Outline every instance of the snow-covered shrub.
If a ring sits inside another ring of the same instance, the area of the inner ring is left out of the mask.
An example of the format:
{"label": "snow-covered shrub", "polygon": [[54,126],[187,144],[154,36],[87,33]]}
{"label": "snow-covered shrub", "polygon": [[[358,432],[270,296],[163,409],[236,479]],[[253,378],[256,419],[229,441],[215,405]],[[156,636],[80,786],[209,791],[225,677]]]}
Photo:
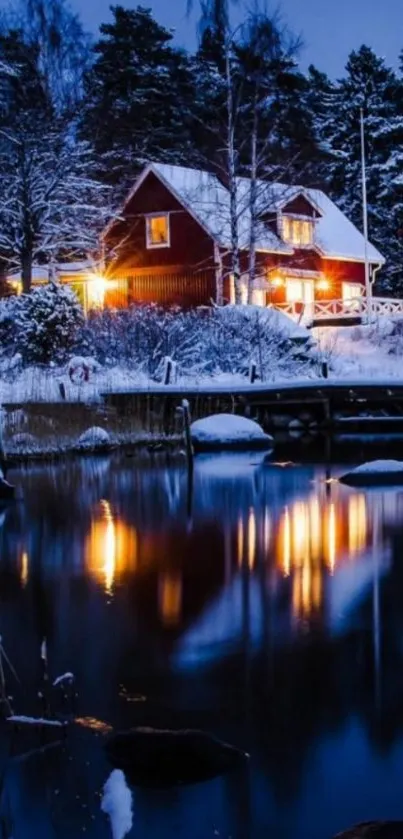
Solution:
{"label": "snow-covered shrub", "polygon": [[8,353],[20,353],[24,363],[46,363],[63,360],[66,353],[74,346],[78,333],[84,322],[83,310],[74,292],[69,287],[56,284],[47,284],[19,297],[10,298],[0,303],[0,342],[2,350]]}
{"label": "snow-covered shrub", "polygon": [[124,364],[156,380],[163,381],[166,357],[171,358],[177,368],[178,376],[182,378],[223,374],[238,374],[247,376],[251,360],[256,362],[258,371],[266,380],[276,375],[291,375],[310,367],[316,361],[311,335],[280,312],[255,306],[232,306],[192,310],[166,309],[152,305],[133,307],[125,310],[96,312],[89,317],[82,331],[78,351],[90,354],[103,364]]}

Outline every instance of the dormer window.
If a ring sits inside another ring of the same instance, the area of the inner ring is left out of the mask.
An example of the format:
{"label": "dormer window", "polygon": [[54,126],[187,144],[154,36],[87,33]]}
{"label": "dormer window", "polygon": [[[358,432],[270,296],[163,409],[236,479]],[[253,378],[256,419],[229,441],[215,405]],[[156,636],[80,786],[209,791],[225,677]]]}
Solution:
{"label": "dormer window", "polygon": [[314,237],[314,222],[312,219],[300,218],[284,215],[282,218],[282,233],[284,241],[297,247],[306,247],[312,245]]}
{"label": "dormer window", "polygon": [[170,247],[170,221],[168,212],[164,214],[160,213],[146,216],[146,243],[148,249]]}

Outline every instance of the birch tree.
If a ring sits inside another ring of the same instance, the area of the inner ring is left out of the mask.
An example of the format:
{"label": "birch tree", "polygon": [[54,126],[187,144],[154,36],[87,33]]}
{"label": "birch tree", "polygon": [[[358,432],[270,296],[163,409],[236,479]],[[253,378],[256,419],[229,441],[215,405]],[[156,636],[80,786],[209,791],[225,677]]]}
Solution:
{"label": "birch tree", "polygon": [[6,96],[0,106],[0,251],[8,266],[21,269],[23,290],[27,292],[31,289],[33,261],[48,262],[61,257],[81,257],[97,246],[99,229],[107,214],[107,204],[105,190],[92,175],[94,161],[90,146],[77,140],[74,122],[55,114],[37,63],[38,54],[35,48],[29,49],[16,32],[0,39],[0,59],[11,63],[16,69],[15,75],[8,76]]}
{"label": "birch tree", "polygon": [[249,189],[247,193],[245,209],[249,215],[248,291],[247,296],[248,303],[252,303],[254,286],[256,278],[256,234],[262,211],[261,191],[267,199],[270,194],[270,179],[283,180],[288,167],[275,166],[271,148],[278,143],[278,138],[281,133],[281,108],[275,107],[281,95],[281,90],[285,83],[292,86],[295,81],[295,58],[300,46],[299,41],[290,35],[276,14],[272,16],[256,11],[249,16],[243,29],[241,41],[236,47],[239,72],[244,82],[243,100],[240,106],[243,128],[247,136],[246,141],[240,140],[247,148],[241,153],[244,169],[249,179]]}
{"label": "birch tree", "polygon": [[92,42],[91,37],[84,29],[78,15],[73,12],[67,0],[17,0],[11,10],[5,16],[6,29],[20,31],[22,38],[30,49],[35,49],[39,67],[47,93],[57,113],[75,112],[81,101],[83,93],[83,79],[92,62],[91,46]]}

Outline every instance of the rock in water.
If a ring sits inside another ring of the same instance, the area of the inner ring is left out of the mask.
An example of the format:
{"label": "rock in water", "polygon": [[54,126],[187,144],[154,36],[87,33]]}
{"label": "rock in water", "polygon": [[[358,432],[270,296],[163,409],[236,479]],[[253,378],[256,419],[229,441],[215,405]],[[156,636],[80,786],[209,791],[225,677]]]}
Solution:
{"label": "rock in water", "polygon": [[95,426],[86,430],[80,437],[78,441],[78,447],[89,448],[108,445],[111,442],[109,433],[105,429]]}
{"label": "rock in water", "polygon": [[377,460],[362,464],[340,478],[340,482],[353,486],[363,487],[370,486],[403,485],[403,462],[394,460]]}
{"label": "rock in water", "polygon": [[208,780],[225,773],[241,765],[247,757],[245,753],[225,743],[206,733],[196,730],[164,730],[148,728],[138,728],[113,734],[104,745],[111,764],[124,772],[129,782],[134,785],[163,788],[195,783]]}
{"label": "rock in water", "polygon": [[195,451],[206,452],[210,451],[268,449],[272,447],[273,439],[270,435],[266,434],[258,424],[252,420],[241,416],[230,414],[216,414],[196,421],[191,424],[191,436]]}
{"label": "rock in water", "polygon": [[359,824],[348,830],[337,835],[336,839],[403,839],[403,821],[390,821],[386,822],[368,822]]}

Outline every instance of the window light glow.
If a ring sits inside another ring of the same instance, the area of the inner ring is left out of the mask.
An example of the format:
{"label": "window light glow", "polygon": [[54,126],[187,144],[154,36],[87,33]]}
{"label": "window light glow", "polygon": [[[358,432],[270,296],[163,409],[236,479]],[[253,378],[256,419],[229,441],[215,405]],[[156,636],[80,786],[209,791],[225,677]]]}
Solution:
{"label": "window light glow", "polygon": [[313,242],[314,226],[314,222],[307,219],[299,219],[283,215],[282,226],[283,237],[285,241],[296,246],[305,246],[309,245]]}
{"label": "window light glow", "polygon": [[155,215],[146,217],[146,224],[147,248],[169,246],[170,233],[169,228],[169,214],[162,214],[160,215]]}

